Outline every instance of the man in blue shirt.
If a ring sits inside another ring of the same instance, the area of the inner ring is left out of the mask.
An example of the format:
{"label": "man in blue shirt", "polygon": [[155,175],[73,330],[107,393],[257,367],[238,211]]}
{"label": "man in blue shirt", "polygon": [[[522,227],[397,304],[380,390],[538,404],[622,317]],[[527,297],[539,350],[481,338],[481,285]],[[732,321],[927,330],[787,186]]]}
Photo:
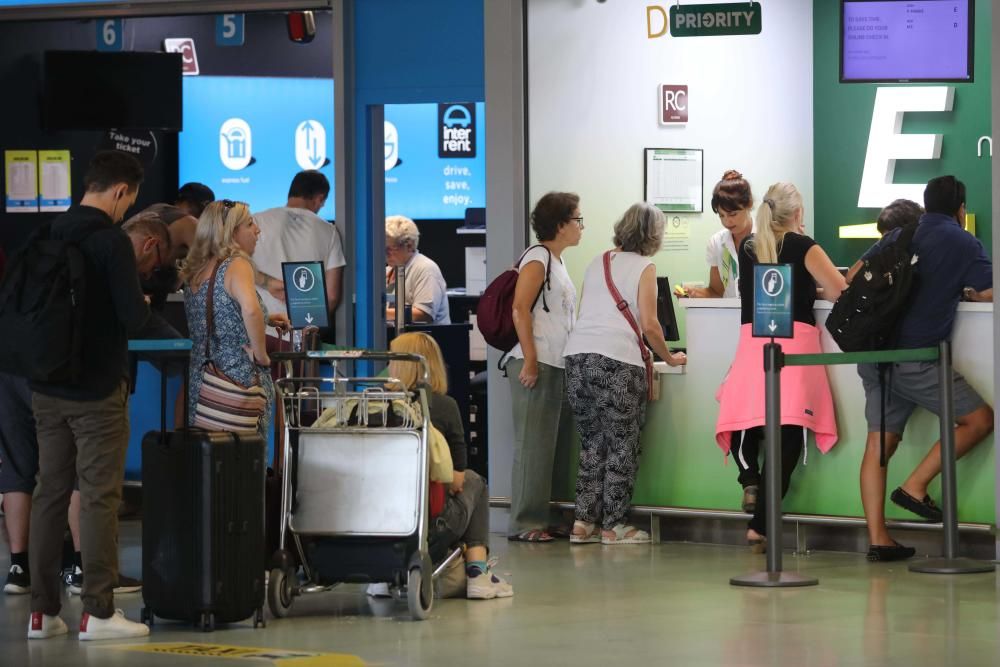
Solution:
{"label": "man in blue shirt", "polygon": [[[935,347],[951,337],[959,300],[992,301],[992,265],[980,241],[959,226],[966,215],[966,187],[952,175],[931,179],[924,192],[925,210],[913,238],[912,249],[917,258],[916,269],[917,279],[909,305],[898,330],[897,348]],[[869,561],[893,561],[913,557],[915,550],[895,542],[888,533],[884,513],[887,469],[880,464],[881,390],[877,364],[859,364],[858,368],[865,390],[868,433],[861,469],[861,493],[871,544],[867,557]],[[894,363],[886,383],[885,430],[885,455],[890,458],[900,441],[907,421],[917,405],[938,414],[940,395],[937,362]],[[954,372],[955,441],[957,457],[963,456],[993,431],[993,411],[960,374]],[[941,471],[940,442],[937,442],[903,484],[892,492],[891,499],[895,504],[931,521],[941,522],[941,511],[927,493],[927,487]],[[864,255],[864,260],[898,237],[899,230],[888,233]]]}

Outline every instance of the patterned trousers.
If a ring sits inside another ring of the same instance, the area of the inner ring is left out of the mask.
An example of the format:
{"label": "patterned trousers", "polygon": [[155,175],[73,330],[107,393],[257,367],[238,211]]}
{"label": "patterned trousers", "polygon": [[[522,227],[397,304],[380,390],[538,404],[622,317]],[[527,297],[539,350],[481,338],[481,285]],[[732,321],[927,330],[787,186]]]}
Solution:
{"label": "patterned trousers", "polygon": [[568,399],[574,413],[581,442],[579,469],[576,490],[576,520],[600,524],[607,530],[624,521],[631,503],[641,450],[640,437],[646,410],[647,378],[643,367],[625,363],[598,354],[589,353],[567,356],[565,369]]}

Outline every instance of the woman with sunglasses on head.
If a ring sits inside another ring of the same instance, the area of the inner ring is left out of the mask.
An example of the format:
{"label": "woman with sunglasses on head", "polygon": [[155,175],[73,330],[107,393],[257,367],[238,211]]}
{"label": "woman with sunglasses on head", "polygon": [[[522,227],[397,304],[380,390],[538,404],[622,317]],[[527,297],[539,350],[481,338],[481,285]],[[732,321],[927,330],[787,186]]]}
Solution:
{"label": "woman with sunglasses on head", "polygon": [[[265,326],[269,325],[283,331],[288,329],[289,321],[286,315],[268,315],[255,288],[255,268],[251,260],[260,232],[246,203],[223,200],[209,203],[199,220],[193,244],[181,266],[180,277],[184,284],[185,310],[193,343],[189,375],[189,421],[193,422],[200,392],[204,365],[206,361],[206,339],[210,338],[212,359],[219,371],[234,381],[247,386],[258,384],[265,389],[268,407],[259,424],[258,431],[266,437],[270,423],[274,392],[265,340]],[[212,289],[213,313],[213,331],[208,331],[207,310],[210,285]]]}

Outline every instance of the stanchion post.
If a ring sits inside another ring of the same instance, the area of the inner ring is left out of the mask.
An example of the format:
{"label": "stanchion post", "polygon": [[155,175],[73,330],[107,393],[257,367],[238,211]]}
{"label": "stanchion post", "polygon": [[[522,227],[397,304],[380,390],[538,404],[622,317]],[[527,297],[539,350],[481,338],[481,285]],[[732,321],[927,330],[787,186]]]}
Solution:
{"label": "stanchion post", "polygon": [[767,509],[766,517],[767,535],[767,570],[735,577],[730,580],[731,585],[757,587],[798,587],[818,584],[818,580],[795,573],[782,571],[782,554],[783,530],[781,504],[781,414],[780,375],[784,362],[781,346],[772,340],[764,348],[765,394],[765,494]]}
{"label": "stanchion post", "polygon": [[992,572],[996,569],[992,563],[966,558],[958,558],[957,477],[954,432],[955,421],[953,393],[953,373],[950,341],[941,341],[939,351],[940,417],[940,440],[943,534],[943,557],[916,562],[909,567],[912,572],[939,574],[955,574]]}

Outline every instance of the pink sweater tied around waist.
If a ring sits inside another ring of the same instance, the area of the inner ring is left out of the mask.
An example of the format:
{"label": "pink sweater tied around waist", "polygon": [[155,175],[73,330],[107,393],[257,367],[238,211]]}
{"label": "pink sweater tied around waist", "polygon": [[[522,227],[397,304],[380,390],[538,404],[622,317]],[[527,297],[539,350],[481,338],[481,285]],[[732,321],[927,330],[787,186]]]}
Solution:
{"label": "pink sweater tied around waist", "polygon": [[[765,425],[765,381],[763,367],[763,349],[769,338],[752,338],[752,324],[743,324],[741,330],[736,356],[716,395],[720,408],[716,429],[716,442],[728,455],[732,433]],[[785,366],[781,372],[781,424],[801,426],[814,432],[817,446],[822,453],[827,453],[836,443],[838,437],[835,410],[825,366]],[[793,339],[776,339],[785,354],[812,354],[821,352],[820,333],[816,327],[800,322],[794,322]]]}

